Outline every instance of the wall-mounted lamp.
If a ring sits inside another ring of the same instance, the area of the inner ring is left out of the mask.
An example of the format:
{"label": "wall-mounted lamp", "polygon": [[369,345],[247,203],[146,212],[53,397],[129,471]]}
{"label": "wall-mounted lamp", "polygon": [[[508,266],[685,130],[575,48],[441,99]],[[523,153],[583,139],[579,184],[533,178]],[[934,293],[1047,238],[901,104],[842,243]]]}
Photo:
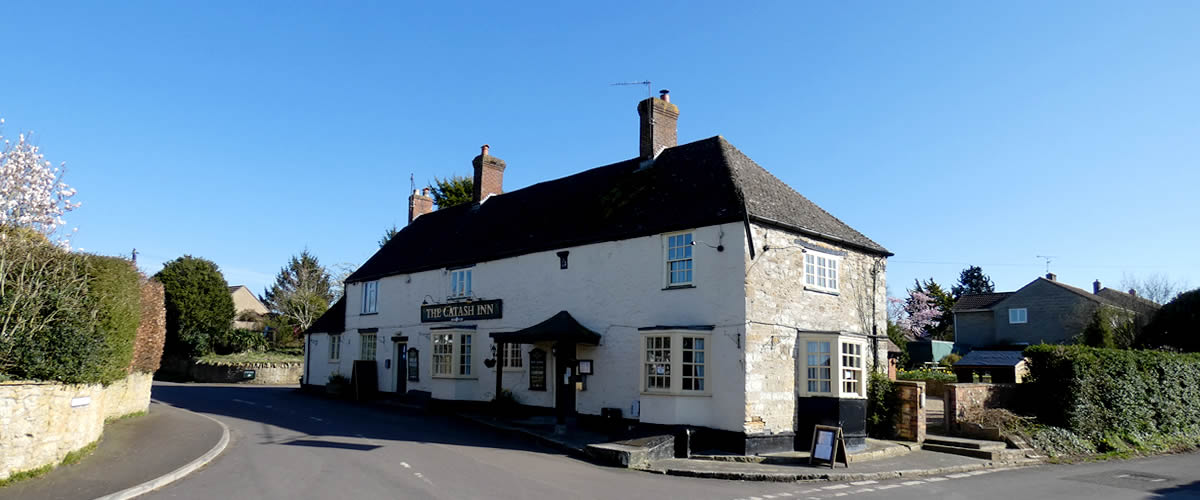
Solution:
{"label": "wall-mounted lamp", "polygon": [[427,305],[431,303],[436,303],[435,299],[431,296],[429,295],[425,295],[423,301],[422,300],[422,305]]}

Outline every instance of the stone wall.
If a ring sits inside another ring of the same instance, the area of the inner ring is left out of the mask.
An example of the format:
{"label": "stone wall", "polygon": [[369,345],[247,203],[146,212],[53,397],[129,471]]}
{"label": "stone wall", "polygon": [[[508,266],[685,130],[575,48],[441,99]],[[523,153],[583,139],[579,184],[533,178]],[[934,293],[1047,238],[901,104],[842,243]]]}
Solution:
{"label": "stone wall", "polygon": [[0,480],[7,478],[14,473],[58,463],[70,452],[81,448],[99,439],[106,420],[148,410],[153,375],[146,373],[135,373],[106,387],[98,384],[69,385],[50,382],[0,382]]}
{"label": "stone wall", "polygon": [[1016,399],[1018,386],[1014,384],[959,383],[947,385],[944,398],[946,426],[948,432],[952,434],[975,434],[976,426],[964,425],[975,413],[987,408],[1009,408]]}
{"label": "stone wall", "polygon": [[901,440],[923,442],[926,435],[925,388],[925,382],[911,381],[896,381],[895,385],[898,393],[898,406],[896,428],[896,437]]}
{"label": "stone wall", "polygon": [[[191,360],[164,359],[162,363],[162,369],[173,375],[186,378],[194,382],[215,383],[237,383],[261,385],[297,385],[304,370],[304,362],[273,362],[247,363],[228,365],[214,365],[197,363]],[[252,370],[256,373],[253,379],[245,379],[246,370]]]}
{"label": "stone wall", "polygon": [[[745,345],[746,399],[744,432],[748,434],[772,434],[796,431],[796,402],[802,380],[797,371],[801,358],[797,344],[797,330],[835,332],[865,336],[871,335],[873,325],[880,336],[886,334],[886,300],[885,259],[880,259],[877,268],[875,258],[848,247],[836,245],[765,225],[751,224],[753,249],[747,248],[745,285],[747,322]],[[804,262],[806,247],[824,249],[840,256],[838,293],[806,290],[804,278]],[[867,336],[867,350],[862,354],[869,370],[877,359],[881,373],[887,371],[886,341],[873,342]],[[751,250],[756,254],[752,261],[749,255]],[[873,343],[877,352],[870,352]],[[879,270],[873,277],[872,268]]]}

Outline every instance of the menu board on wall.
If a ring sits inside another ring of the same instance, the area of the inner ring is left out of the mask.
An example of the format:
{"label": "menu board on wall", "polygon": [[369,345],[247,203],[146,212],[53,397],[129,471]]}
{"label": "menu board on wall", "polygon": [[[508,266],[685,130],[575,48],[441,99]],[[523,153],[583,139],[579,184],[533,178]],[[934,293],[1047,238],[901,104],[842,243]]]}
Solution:
{"label": "menu board on wall", "polygon": [[538,391],[546,391],[546,351],[536,348],[530,351],[529,374],[529,382],[528,389]]}

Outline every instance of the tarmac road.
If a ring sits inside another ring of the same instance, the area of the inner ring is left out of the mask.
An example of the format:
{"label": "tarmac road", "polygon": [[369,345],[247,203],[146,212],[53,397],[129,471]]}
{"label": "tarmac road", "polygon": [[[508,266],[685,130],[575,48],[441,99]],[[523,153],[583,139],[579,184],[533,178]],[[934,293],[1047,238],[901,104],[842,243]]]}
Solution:
{"label": "tarmac road", "polygon": [[356,405],[302,394],[293,388],[159,383],[154,386],[154,399],[218,418],[230,427],[232,440],[225,453],[200,471],[142,498],[209,500],[213,498],[312,499],[391,498],[491,498],[750,499],[805,498],[968,499],[1061,498],[1086,499],[1200,498],[1200,454],[1187,454],[1126,461],[1110,461],[1072,466],[1050,466],[957,474],[918,479],[857,483],[762,483],[673,477],[592,465],[510,436],[479,428],[452,417],[437,417],[404,410]]}

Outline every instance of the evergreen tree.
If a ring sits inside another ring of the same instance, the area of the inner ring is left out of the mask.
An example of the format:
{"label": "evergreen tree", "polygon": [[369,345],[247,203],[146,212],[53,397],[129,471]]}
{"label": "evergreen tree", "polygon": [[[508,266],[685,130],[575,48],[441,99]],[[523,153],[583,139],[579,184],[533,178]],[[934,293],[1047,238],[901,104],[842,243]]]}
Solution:
{"label": "evergreen tree", "polygon": [[440,179],[435,176],[433,185],[429,186],[433,200],[439,209],[444,209],[460,204],[473,202],[474,195],[473,192],[474,189],[473,178],[462,176],[452,176],[444,179]]}
{"label": "evergreen tree", "polygon": [[390,228],[386,229],[384,234],[379,241],[380,249],[384,246],[400,231],[394,223]]}
{"label": "evergreen tree", "polygon": [[[334,298],[334,294],[329,273],[319,262],[317,258],[304,249],[300,255],[292,257],[276,276],[275,283],[264,292],[263,302],[276,315],[283,325],[276,324],[277,330],[283,330],[304,331],[327,310]],[[277,337],[276,341],[290,340],[290,336],[283,339]]]}
{"label": "evergreen tree", "polygon": [[235,313],[233,302],[227,283],[216,264],[208,260],[185,255],[167,263],[155,277],[164,286],[167,327],[166,338],[166,352],[181,356],[197,356],[211,353],[213,339],[223,336],[230,330]]}
{"label": "evergreen tree", "polygon": [[977,266],[971,266],[961,271],[958,283],[952,287],[951,292],[955,300],[965,295],[988,293],[994,293],[994,283],[988,276],[983,273],[981,267]]}

